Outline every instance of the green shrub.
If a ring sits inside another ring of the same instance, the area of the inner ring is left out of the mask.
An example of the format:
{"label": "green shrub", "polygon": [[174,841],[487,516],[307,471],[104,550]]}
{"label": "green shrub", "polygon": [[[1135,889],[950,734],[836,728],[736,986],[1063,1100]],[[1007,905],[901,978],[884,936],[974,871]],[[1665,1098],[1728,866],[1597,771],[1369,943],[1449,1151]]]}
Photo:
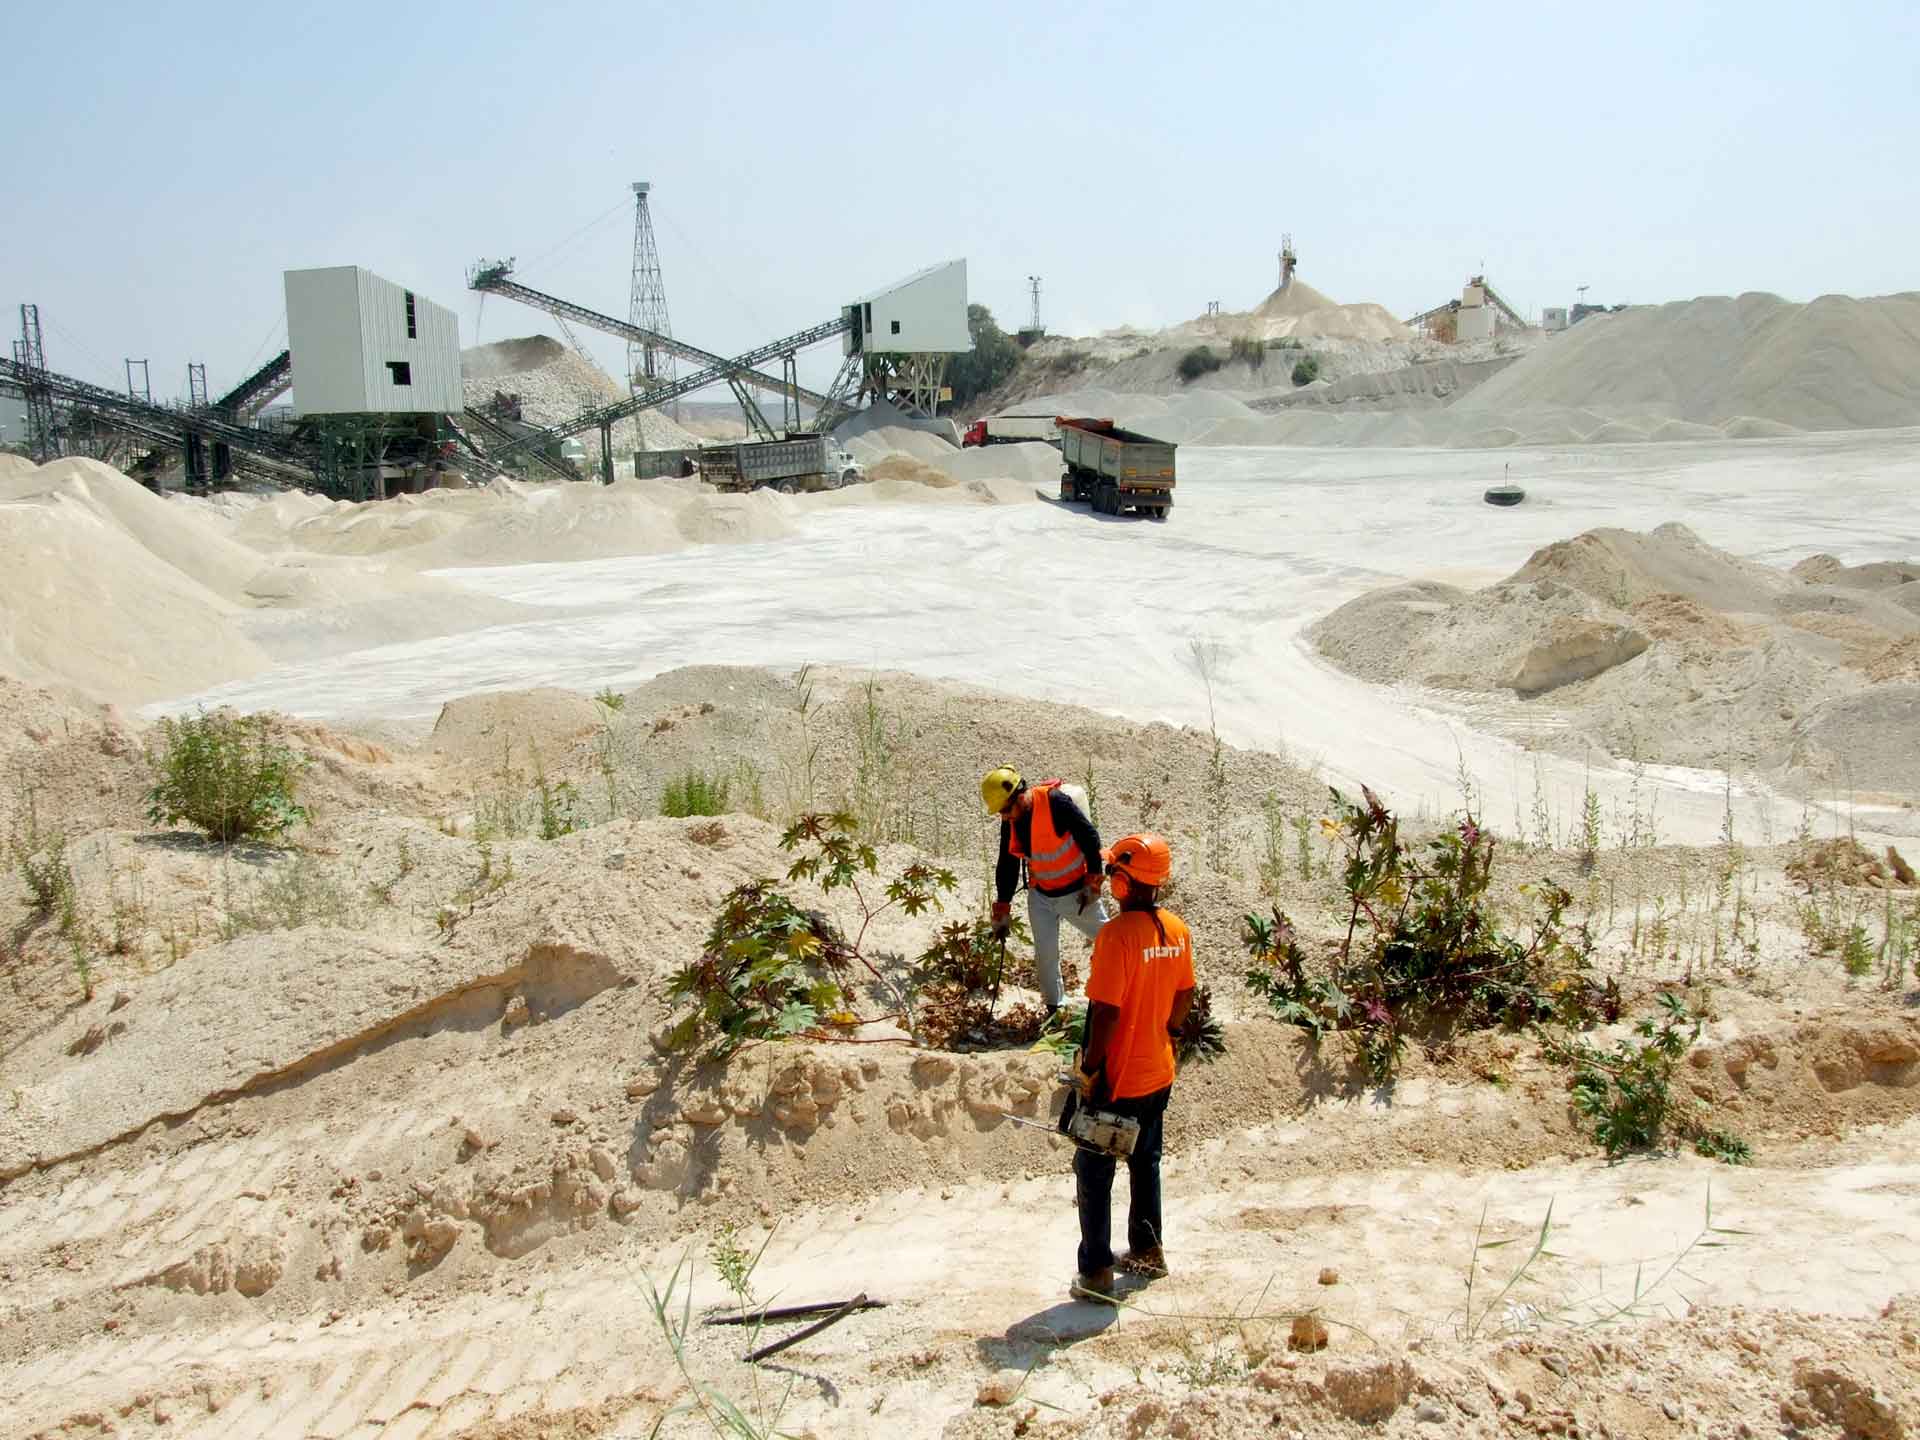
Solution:
{"label": "green shrub", "polygon": [[271,740],[267,716],[219,711],[160,721],[162,750],[149,758],[158,782],[147,793],[149,819],[168,827],[183,820],[215,840],[274,839],[308,816],[297,800],[298,779],[307,762],[287,747]]}
{"label": "green shrub", "polygon": [[1309,354],[1297,361],[1292,371],[1292,382],[1297,386],[1303,386],[1312,382],[1319,377],[1320,365],[1317,357]]}
{"label": "green shrub", "polygon": [[1602,1050],[1578,1038],[1548,1041],[1549,1055],[1573,1068],[1569,1083],[1574,1109],[1587,1123],[1594,1139],[1612,1159],[1626,1152],[1653,1148],[1669,1128],[1692,1143],[1697,1154],[1735,1165],[1750,1162],[1751,1150],[1739,1136],[1705,1126],[1699,1113],[1681,1111],[1669,1088],[1674,1070],[1704,1029],[1704,1018],[1671,992],[1659,993],[1660,1015],[1636,1021],[1631,1037],[1619,1039],[1610,1050]]}
{"label": "green shrub", "polygon": [[1277,908],[1270,920],[1247,915],[1243,940],[1254,964],[1245,981],[1281,1018],[1312,1033],[1341,1032],[1376,1084],[1392,1079],[1410,1032],[1432,1018],[1463,1028],[1521,1025],[1556,1016],[1572,1025],[1619,1017],[1618,986],[1599,986],[1589,977],[1587,933],[1564,920],[1572,895],[1548,881],[1536,888],[1540,907],[1528,940],[1502,933],[1487,896],[1493,871],[1494,839],[1469,815],[1416,851],[1400,840],[1397,820],[1366,786],[1360,805],[1331,790],[1337,818],[1321,822],[1345,849],[1342,883],[1348,906],[1345,936],[1326,973],[1311,973],[1293,925]]}
{"label": "green shrub", "polygon": [[[854,1028],[878,1016],[856,1014],[856,966],[872,983],[870,989],[891,996],[895,1008],[888,1013],[914,1032],[915,977],[887,973],[861,948],[874,917],[896,908],[909,917],[941,908],[940,895],[957,889],[954,873],[915,862],[882,885],[875,850],[856,838],[858,826],[852,815],[807,813],[785,831],[780,842],[783,850],[800,852],[788,870],[787,881],[810,880],[826,891],[849,890],[861,913],[860,925],[851,937],[842,935],[823,914],[799,908],[770,878],[747,882],[730,892],[712,924],[702,956],[669,977],[668,998],[690,1000],[693,1008],[669,1031],[669,1048],[685,1048],[706,1036],[714,1057],[723,1058],[748,1043],[800,1035],[823,1040],[843,1038]],[[923,975],[932,962],[922,956]]]}
{"label": "green shrub", "polygon": [[677,777],[669,779],[662,792],[661,813],[666,818],[710,817],[727,813],[731,786],[727,777],[717,773],[712,775],[689,769]]}
{"label": "green shrub", "polygon": [[1224,362],[1210,346],[1202,345],[1186,351],[1178,363],[1177,370],[1182,382],[1190,382],[1202,376],[1219,370]]}
{"label": "green shrub", "polygon": [[1230,343],[1230,360],[1235,361],[1243,361],[1253,369],[1263,368],[1267,351],[1267,347],[1264,341],[1253,337],[1234,337]]}

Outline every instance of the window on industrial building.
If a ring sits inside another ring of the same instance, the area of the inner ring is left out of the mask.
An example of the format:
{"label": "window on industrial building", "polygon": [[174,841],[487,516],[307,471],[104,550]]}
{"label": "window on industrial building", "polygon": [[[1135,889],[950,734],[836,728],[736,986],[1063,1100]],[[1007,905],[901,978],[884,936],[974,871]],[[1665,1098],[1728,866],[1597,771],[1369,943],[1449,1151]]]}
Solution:
{"label": "window on industrial building", "polygon": [[410,340],[417,337],[415,294],[409,291],[405,293],[405,314],[407,335]]}
{"label": "window on industrial building", "polygon": [[896,320],[891,321],[891,333],[896,335],[900,333],[900,321]]}
{"label": "window on industrial building", "polygon": [[405,361],[390,361],[385,363],[390,372],[392,384],[396,386],[411,386],[410,363]]}

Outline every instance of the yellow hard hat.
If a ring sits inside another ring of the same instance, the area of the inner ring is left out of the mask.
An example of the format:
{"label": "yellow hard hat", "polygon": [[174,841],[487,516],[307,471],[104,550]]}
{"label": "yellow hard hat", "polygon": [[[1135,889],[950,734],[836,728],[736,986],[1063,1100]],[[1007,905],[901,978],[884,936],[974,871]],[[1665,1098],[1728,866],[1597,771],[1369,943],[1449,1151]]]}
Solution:
{"label": "yellow hard hat", "polygon": [[1003,765],[988,772],[981,782],[981,796],[988,814],[997,816],[1002,814],[1011,800],[1024,783],[1019,773],[1011,767]]}

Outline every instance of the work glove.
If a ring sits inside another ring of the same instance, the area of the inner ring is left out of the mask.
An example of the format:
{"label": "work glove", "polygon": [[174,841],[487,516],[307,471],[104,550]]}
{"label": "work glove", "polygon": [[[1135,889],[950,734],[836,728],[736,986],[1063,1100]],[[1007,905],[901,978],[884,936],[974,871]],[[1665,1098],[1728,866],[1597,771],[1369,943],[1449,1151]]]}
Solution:
{"label": "work glove", "polygon": [[1009,933],[1011,925],[1011,905],[1006,902],[995,902],[990,909],[992,934],[996,937],[1004,939]]}

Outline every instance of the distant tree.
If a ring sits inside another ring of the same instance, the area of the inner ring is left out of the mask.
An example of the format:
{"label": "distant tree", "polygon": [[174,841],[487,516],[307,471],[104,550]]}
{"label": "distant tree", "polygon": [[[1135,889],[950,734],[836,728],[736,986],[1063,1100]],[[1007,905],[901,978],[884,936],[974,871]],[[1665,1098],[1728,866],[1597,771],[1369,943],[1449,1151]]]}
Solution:
{"label": "distant tree", "polygon": [[998,327],[988,307],[971,303],[968,307],[968,323],[973,345],[972,352],[951,356],[947,371],[947,382],[952,388],[952,404],[958,408],[997,388],[1008,380],[1018,367],[1022,353],[1016,341]]}

